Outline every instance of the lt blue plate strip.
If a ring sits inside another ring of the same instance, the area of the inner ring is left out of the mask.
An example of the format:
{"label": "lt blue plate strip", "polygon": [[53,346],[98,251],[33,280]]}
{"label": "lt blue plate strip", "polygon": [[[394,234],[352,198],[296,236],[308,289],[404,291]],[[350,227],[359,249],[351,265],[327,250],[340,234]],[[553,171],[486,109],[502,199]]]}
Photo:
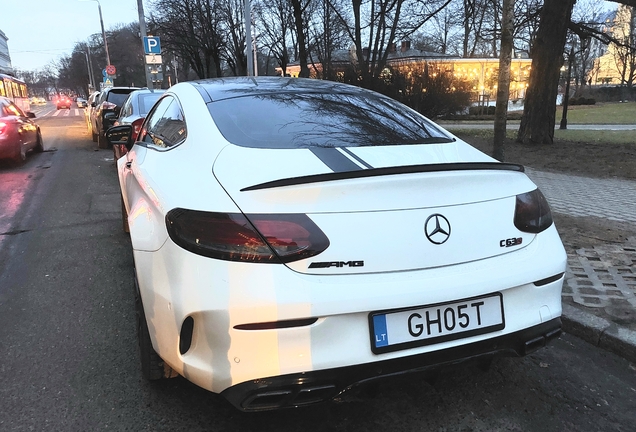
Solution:
{"label": "lt blue plate strip", "polygon": [[386,319],[386,315],[374,315],[373,318],[374,329],[375,339],[374,343],[376,348],[387,346],[389,345],[387,330]]}

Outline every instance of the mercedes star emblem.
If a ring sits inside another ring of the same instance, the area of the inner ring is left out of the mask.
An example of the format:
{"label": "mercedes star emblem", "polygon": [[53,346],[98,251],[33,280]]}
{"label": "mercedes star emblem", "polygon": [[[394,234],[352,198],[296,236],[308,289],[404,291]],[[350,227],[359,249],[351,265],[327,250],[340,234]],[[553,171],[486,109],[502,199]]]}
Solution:
{"label": "mercedes star emblem", "polygon": [[451,229],[449,221],[443,216],[440,214],[433,214],[426,220],[424,229],[428,240],[435,244],[439,245],[445,243],[448,239],[450,237]]}

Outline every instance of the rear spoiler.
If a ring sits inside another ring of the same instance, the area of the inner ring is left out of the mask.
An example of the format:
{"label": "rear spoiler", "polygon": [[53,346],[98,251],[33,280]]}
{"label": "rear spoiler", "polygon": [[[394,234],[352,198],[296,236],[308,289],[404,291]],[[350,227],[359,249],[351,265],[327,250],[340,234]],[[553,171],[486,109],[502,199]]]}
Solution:
{"label": "rear spoiler", "polygon": [[276,180],[242,188],[241,192],[273,188],[296,185],[350,179],[405,174],[434,172],[449,171],[488,170],[502,170],[520,172],[524,172],[524,167],[518,164],[514,164],[494,162],[469,162],[465,163],[454,163],[428,164],[375,168],[360,170],[331,173],[303,176]]}

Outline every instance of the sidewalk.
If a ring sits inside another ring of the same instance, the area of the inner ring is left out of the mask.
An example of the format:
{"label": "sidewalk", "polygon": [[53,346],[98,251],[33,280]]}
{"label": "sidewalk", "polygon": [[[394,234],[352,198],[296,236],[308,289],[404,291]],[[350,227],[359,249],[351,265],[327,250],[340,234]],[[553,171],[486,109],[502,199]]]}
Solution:
{"label": "sidewalk", "polygon": [[[443,127],[452,131],[455,129],[460,129],[464,130],[469,129],[493,129],[493,120],[439,120],[435,122]],[[632,130],[636,130],[636,124],[581,124],[567,123],[567,129],[572,130],[613,130],[617,131]],[[508,129],[519,130],[520,121],[516,120],[509,120],[506,125]],[[559,129],[560,125],[557,121],[554,129]]]}
{"label": "sidewalk", "polygon": [[591,216],[626,223],[632,225],[634,235],[621,244],[603,244],[590,249],[566,247],[568,263],[563,291],[563,328],[565,332],[575,335],[595,345],[636,363],[636,181],[613,179],[597,179],[537,171],[526,167],[527,175],[537,184],[549,201],[553,212],[576,217]]}

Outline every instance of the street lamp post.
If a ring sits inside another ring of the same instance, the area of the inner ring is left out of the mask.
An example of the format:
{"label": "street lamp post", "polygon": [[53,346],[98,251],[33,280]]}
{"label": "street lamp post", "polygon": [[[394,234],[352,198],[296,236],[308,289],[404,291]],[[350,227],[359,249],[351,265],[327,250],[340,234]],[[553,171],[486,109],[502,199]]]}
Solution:
{"label": "street lamp post", "polygon": [[247,71],[247,76],[254,76],[254,61],[252,53],[253,46],[252,46],[251,23],[251,11],[250,0],[245,0],[244,5],[244,18],[245,22],[246,42],[246,49]]}
{"label": "street lamp post", "polygon": [[110,59],[107,41],[103,22],[101,6],[99,0],[87,0],[89,1],[93,1],[97,2],[100,20],[101,30],[104,43],[105,50],[107,62],[107,66],[111,64]]}
{"label": "street lamp post", "polygon": [[94,80],[91,62],[90,57],[90,49],[87,43],[87,52],[84,53],[86,57],[88,73],[89,77],[89,91],[87,95],[88,96],[95,88]]}
{"label": "street lamp post", "polygon": [[[144,38],[147,37],[147,31],[145,21],[143,5],[143,0],[137,0],[138,10],[138,14],[139,20],[141,41],[143,46],[144,42]],[[154,88],[154,84],[152,80],[151,75],[148,71],[148,65],[146,62],[146,57],[144,54],[144,73],[146,77],[147,86],[150,90]]]}

